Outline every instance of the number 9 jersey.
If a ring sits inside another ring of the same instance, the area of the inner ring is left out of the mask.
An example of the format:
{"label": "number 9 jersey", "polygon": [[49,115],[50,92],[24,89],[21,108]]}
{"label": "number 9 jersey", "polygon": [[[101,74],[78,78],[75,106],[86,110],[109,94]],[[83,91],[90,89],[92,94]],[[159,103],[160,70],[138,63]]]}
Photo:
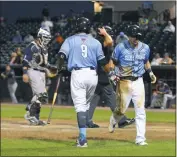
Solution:
{"label": "number 9 jersey", "polygon": [[96,69],[97,67],[97,61],[98,61],[104,58],[104,55],[102,49],[101,43],[90,35],[88,34],[83,33],[79,33],[67,38],[62,45],[62,46],[59,52],[61,52],[65,54],[67,59],[68,59],[68,70],[71,71],[75,68],[83,68],[92,67]]}

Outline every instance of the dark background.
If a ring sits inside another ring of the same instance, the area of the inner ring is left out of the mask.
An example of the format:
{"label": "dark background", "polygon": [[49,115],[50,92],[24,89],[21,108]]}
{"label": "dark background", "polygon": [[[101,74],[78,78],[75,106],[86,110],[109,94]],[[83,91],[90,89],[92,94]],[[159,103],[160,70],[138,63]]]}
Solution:
{"label": "dark background", "polygon": [[93,6],[93,2],[89,1],[69,1],[69,4],[68,1],[49,1],[51,2],[45,1],[14,1],[16,2],[10,1],[0,1],[0,15],[8,19],[6,20],[11,23],[16,21],[17,18],[22,17],[40,17],[42,16],[41,12],[45,5],[47,5],[49,9],[50,15],[51,17],[61,15],[59,14],[64,13],[66,14],[70,12],[71,7],[74,12],[82,12],[83,10],[87,12],[93,12],[94,10]]}

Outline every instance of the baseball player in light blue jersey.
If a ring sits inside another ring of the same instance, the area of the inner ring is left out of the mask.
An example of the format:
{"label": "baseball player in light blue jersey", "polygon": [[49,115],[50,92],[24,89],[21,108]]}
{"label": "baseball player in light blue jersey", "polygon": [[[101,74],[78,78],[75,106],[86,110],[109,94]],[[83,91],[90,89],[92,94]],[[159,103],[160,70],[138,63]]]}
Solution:
{"label": "baseball player in light blue jersey", "polygon": [[88,116],[88,112],[90,105],[90,103],[94,94],[97,85],[98,79],[98,77],[96,71],[97,66],[97,62],[103,66],[107,64],[102,49],[101,43],[90,35],[89,36],[90,23],[88,19],[83,17],[82,17],[76,20],[76,22],[77,34],[67,38],[64,42],[59,52],[58,70],[62,69],[63,64],[65,59],[69,60],[68,61],[68,70],[71,71],[71,84],[70,82],[71,90],[71,94],[76,112],[77,114],[77,118],[79,130],[79,136],[77,140],[77,147],[87,147],[86,128],[86,124]]}
{"label": "baseball player in light blue jersey", "polygon": [[128,107],[131,100],[133,101],[135,110],[136,118],[135,116],[136,122],[136,126],[137,134],[135,142],[138,145],[147,145],[145,136],[146,126],[146,119],[145,106],[144,108],[145,102],[145,93],[143,79],[142,77],[146,70],[149,74],[153,83],[157,82],[156,81],[156,78],[151,69],[151,67],[149,61],[149,57],[150,51],[149,46],[139,41],[140,37],[142,36],[138,25],[133,25],[128,28],[129,41],[124,41],[124,42],[117,45],[114,50],[112,58],[114,62],[118,69],[118,74],[119,80],[117,84],[117,91],[116,89],[117,95],[118,104],[116,112],[110,117],[109,133],[110,132],[114,132],[115,126],[115,124],[119,121],[126,111]]}

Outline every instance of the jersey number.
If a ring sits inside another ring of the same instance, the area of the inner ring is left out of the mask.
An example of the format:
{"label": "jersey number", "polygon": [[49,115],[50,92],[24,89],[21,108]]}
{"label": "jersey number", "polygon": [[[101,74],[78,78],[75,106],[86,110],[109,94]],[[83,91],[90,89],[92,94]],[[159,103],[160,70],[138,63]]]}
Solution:
{"label": "jersey number", "polygon": [[87,46],[82,44],[81,47],[82,53],[82,55],[85,59],[87,56]]}

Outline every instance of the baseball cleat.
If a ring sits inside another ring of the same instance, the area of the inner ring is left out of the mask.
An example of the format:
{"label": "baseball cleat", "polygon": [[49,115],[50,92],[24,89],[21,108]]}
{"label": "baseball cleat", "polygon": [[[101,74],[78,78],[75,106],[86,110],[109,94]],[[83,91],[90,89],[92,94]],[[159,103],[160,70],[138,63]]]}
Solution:
{"label": "baseball cleat", "polygon": [[143,141],[143,142],[136,143],[136,145],[143,146],[148,145],[148,143],[147,143]]}
{"label": "baseball cleat", "polygon": [[98,125],[94,123],[89,123],[91,124],[87,124],[87,128],[99,128],[99,125]]}
{"label": "baseball cleat", "polygon": [[113,133],[115,129],[116,123],[115,119],[114,118],[112,114],[110,118],[110,123],[108,128],[110,133]]}
{"label": "baseball cleat", "polygon": [[127,126],[135,123],[135,119],[133,118],[131,119],[127,119],[125,122],[118,125],[119,128],[123,128]]}
{"label": "baseball cleat", "polygon": [[24,117],[28,122],[29,120],[30,125],[35,126],[41,126],[39,125],[43,126],[46,125],[46,122],[39,120],[34,116],[30,116],[30,114],[28,110],[27,112],[24,116]]}
{"label": "baseball cleat", "polygon": [[76,142],[76,146],[79,147],[83,147],[81,148],[88,147],[87,140],[85,139],[86,140],[81,140],[77,139]]}

